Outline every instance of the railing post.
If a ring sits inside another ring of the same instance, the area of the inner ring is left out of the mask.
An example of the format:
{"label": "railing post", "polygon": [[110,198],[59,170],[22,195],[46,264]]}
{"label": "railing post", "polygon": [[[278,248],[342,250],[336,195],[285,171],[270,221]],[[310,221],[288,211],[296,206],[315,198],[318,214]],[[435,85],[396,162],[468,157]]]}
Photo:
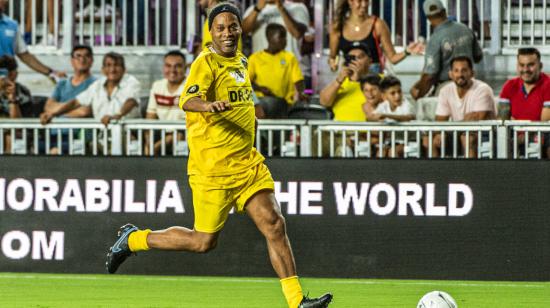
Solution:
{"label": "railing post", "polygon": [[[325,29],[328,29],[328,27],[325,23],[325,12],[332,7],[330,4],[328,9],[324,7],[324,0],[314,0],[314,17],[313,15],[315,31],[314,42],[314,51],[311,57],[311,68],[312,88],[315,90],[319,90],[319,80],[320,72],[322,64],[321,61],[324,61],[323,54],[323,42],[325,33]],[[330,25],[332,21],[328,21],[328,25]],[[330,12],[326,12],[331,16],[332,16]]]}
{"label": "railing post", "polygon": [[[500,54],[502,46],[502,0],[492,0],[491,3],[491,37],[490,50],[490,54],[495,55]],[[507,34],[510,35],[510,33]]]}
{"label": "railing post", "polygon": [[76,1],[70,0],[63,0],[63,37],[61,49],[65,54],[69,54],[72,50],[74,38],[74,14],[76,3]]}
{"label": "railing post", "polygon": [[312,129],[311,124],[308,123],[300,125],[300,157],[311,157],[312,155]]}
{"label": "railing post", "polygon": [[192,44],[194,37],[197,32],[197,25],[200,20],[200,15],[197,9],[197,1],[186,1],[185,13],[186,19],[186,42],[190,42]]}
{"label": "railing post", "polygon": [[504,121],[499,126],[498,124],[496,134],[497,132],[497,158],[500,159],[505,159],[509,158],[509,141],[508,139],[509,131],[505,121]]}
{"label": "railing post", "polygon": [[122,155],[123,151],[123,141],[122,134],[123,128],[122,130],[123,125],[121,121],[118,121],[118,122],[109,126],[110,133],[111,137],[111,155]]}

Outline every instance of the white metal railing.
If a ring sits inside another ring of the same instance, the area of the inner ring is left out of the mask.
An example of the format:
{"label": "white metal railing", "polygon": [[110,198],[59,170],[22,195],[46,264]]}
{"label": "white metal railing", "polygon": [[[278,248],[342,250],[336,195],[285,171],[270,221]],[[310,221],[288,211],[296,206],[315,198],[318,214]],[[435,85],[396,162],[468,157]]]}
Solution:
{"label": "white metal railing", "polygon": [[511,132],[512,152],[512,158],[516,159],[521,158],[527,159],[532,158],[541,159],[545,154],[548,158],[550,155],[550,125],[547,123],[531,123],[521,122],[511,122],[507,124]]}
{"label": "white metal railing", "polygon": [[181,121],[161,121],[136,119],[132,120],[129,119],[124,121],[125,145],[125,151],[126,155],[143,155],[148,156],[159,155],[164,156],[168,155],[179,156],[188,155],[187,132],[185,123]]}
{"label": "white metal railing", "polygon": [[0,122],[0,154],[31,154],[35,155],[44,154],[53,155],[51,154],[61,155],[65,154],[72,155],[84,155],[88,154],[97,155],[120,154],[120,140],[116,125],[111,125],[107,127],[100,123],[92,119],[53,119],[52,123],[45,126],[41,124],[37,119],[3,119]]}
{"label": "white metal railing", "polygon": [[263,155],[270,156],[295,157],[299,155],[299,147],[298,138],[300,138],[300,128],[306,124],[306,120],[259,120],[258,130],[256,136],[256,147]]}
{"label": "white metal railing", "polygon": [[502,26],[503,38],[503,47],[518,47],[526,45],[535,46],[542,46],[546,45],[547,38],[550,37],[550,29],[547,25],[547,19],[550,13],[547,0],[531,0],[523,1],[505,0],[504,11],[504,22]]}
{"label": "white metal railing", "polygon": [[169,0],[42,0],[15,0],[9,2],[8,15],[18,21],[28,44],[32,46],[39,45],[41,51],[64,49],[67,53],[75,43],[86,44],[95,47],[120,47],[131,48],[136,47],[140,49],[150,51],[158,47],[165,49],[185,46],[185,42],[196,33],[196,3],[192,1]]}
{"label": "white metal railing", "polygon": [[[316,156],[321,157],[325,156],[334,157],[366,157],[375,158],[391,157],[418,158],[422,157],[433,158],[437,157],[460,158],[496,158],[494,141],[495,127],[501,122],[497,121],[465,122],[453,123],[417,122],[395,123],[389,124],[356,122],[358,123],[349,123],[325,121],[310,121],[309,124],[315,127],[317,141]],[[440,155],[434,153],[434,143],[436,139],[441,141],[438,151]]]}
{"label": "white metal railing", "polygon": [[[144,51],[153,51],[158,47],[181,47],[199,33],[198,22],[200,18],[196,1],[166,0],[9,0],[8,14],[19,22],[21,29],[31,46],[39,45],[41,52],[62,49],[69,52],[74,43],[87,44],[96,47],[114,47],[137,48]],[[475,31],[482,45],[496,54],[503,48],[515,48],[526,45],[541,47],[544,51],[550,31],[546,21],[550,15],[550,8],[546,0],[443,0],[450,17],[466,24]],[[391,39],[400,50],[409,43],[423,38],[429,38],[431,30],[428,22],[422,14],[422,0],[387,0],[369,2],[369,12],[378,16],[387,22],[391,32]],[[334,14],[337,0],[312,0],[314,12],[313,17],[316,30],[316,53],[320,55],[323,48],[327,47],[326,28]],[[239,3],[243,11],[255,2],[246,0]]]}
{"label": "white metal railing", "polygon": [[[458,122],[411,122],[393,123],[341,122],[321,120],[260,120],[256,137],[256,147],[264,155],[270,157],[363,157],[371,158],[384,157],[425,158],[486,158],[541,159],[550,157],[550,122],[500,121]],[[93,119],[63,119],[55,119],[48,125],[41,125],[38,119],[1,119],[0,124],[0,154],[40,155],[96,155],[183,156],[188,155],[186,127],[183,122],[138,119],[118,121],[106,127]],[[437,149],[433,147],[435,142],[441,143]]]}

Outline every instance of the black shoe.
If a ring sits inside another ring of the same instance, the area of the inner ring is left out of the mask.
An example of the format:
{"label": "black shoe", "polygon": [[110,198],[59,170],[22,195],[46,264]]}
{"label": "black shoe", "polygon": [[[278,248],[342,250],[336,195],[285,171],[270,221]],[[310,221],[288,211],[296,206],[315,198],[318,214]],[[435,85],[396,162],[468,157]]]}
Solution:
{"label": "black shoe", "polygon": [[298,308],[317,308],[317,307],[321,308],[328,307],[328,306],[331,301],[333,297],[331,293],[327,293],[317,298],[309,298],[305,296],[304,297],[301,302]]}
{"label": "black shoe", "polygon": [[138,228],[131,224],[126,224],[119,229],[117,236],[117,240],[113,246],[109,249],[109,253],[107,255],[106,267],[108,272],[112,274],[116,272],[118,268],[132,253],[129,248],[128,243],[128,239],[130,234],[138,230]]}

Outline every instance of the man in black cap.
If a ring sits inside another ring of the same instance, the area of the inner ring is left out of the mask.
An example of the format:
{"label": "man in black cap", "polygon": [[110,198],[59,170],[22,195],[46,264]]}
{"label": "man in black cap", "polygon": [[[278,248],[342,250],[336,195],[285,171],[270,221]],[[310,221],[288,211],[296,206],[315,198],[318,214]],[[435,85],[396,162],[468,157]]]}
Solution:
{"label": "man in black cap", "polygon": [[236,7],[225,2],[213,7],[208,16],[209,29],[212,36],[212,44],[201,52],[192,65],[179,104],[186,112],[186,121],[190,154],[188,164],[189,182],[192,190],[195,220],[193,229],[177,226],[157,231],[141,230],[130,224],[121,227],[116,241],[109,251],[106,265],[109,272],[114,273],[122,263],[134,252],[152,249],[184,251],[204,253],[214,249],[231,209],[246,212],[266,239],[271,263],[280,279],[285,297],[290,308],[303,307],[327,307],[333,297],[330,293],[318,298],[310,299],[304,296],[296,272],[294,258],[286,232],[285,221],[274,195],[274,182],[268,169],[263,163],[264,158],[254,147],[256,125],[252,86],[247,69],[247,58],[236,48],[242,31],[240,13]]}
{"label": "man in black cap", "polygon": [[483,54],[475,35],[473,31],[463,24],[449,20],[447,14],[444,4],[439,0],[426,0],[423,4],[423,10],[426,16],[434,30],[427,44],[425,55],[424,67],[420,78],[413,86],[410,91],[411,95],[414,99],[419,99],[429,94],[432,87],[436,88],[436,96],[439,90],[444,84],[450,80],[448,73],[451,67],[451,60],[457,57],[464,56],[470,58],[474,63],[478,63],[482,60]]}
{"label": "man in black cap", "polygon": [[365,101],[361,86],[361,80],[367,76],[369,72],[369,67],[372,62],[372,58],[369,52],[369,48],[362,42],[356,40],[345,52],[345,62],[334,81],[328,84],[320,93],[320,104],[328,108],[332,108],[334,115],[334,119],[338,121],[365,121],[365,117],[362,109],[362,105]]}

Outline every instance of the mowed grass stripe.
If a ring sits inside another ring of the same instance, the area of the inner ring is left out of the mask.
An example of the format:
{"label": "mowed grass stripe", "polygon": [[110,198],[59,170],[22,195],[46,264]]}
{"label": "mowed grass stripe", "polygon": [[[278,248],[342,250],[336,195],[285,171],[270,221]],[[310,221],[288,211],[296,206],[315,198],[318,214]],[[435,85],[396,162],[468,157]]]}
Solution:
{"label": "mowed grass stripe", "polygon": [[[286,307],[278,281],[276,278],[156,276],[109,275],[39,274],[19,273],[0,273],[0,307],[206,307]],[[329,307],[415,307],[418,300],[423,294],[433,290],[443,290],[451,294],[457,301],[460,307],[550,307],[550,282],[502,282],[401,280],[349,279],[329,279],[301,278],[304,290],[314,296],[330,290],[335,296],[334,303]]]}

